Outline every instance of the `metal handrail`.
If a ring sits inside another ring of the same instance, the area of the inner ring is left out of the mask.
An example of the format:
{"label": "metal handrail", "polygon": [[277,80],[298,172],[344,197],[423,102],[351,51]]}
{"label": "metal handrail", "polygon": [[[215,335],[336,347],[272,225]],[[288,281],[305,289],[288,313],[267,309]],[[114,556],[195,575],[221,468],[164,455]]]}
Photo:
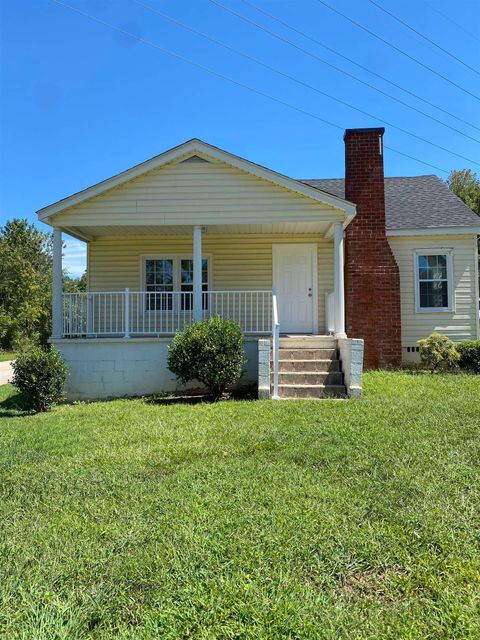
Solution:
{"label": "metal handrail", "polygon": [[276,292],[275,289],[272,293],[272,327],[273,349],[273,392],[272,399],[279,399],[278,390],[279,366],[279,344],[280,326],[278,314],[278,309]]}

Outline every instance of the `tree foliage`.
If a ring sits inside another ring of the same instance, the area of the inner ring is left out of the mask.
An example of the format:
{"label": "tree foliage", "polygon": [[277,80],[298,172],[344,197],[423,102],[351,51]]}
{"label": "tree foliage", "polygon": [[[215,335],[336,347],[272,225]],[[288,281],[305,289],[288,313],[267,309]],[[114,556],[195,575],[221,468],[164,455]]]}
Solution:
{"label": "tree foliage", "polygon": [[7,348],[18,347],[20,343],[45,343],[50,333],[51,303],[52,245],[52,235],[40,231],[23,219],[11,219],[0,230],[0,346]]}
{"label": "tree foliage", "polygon": [[[52,234],[40,231],[26,220],[14,218],[0,228],[0,348],[9,349],[24,349],[33,344],[45,345],[51,332],[52,259]],[[63,280],[63,290],[69,293],[86,291],[86,272],[79,278],[72,278],[64,271]]]}
{"label": "tree foliage", "polygon": [[449,188],[456,195],[469,207],[480,216],[480,178],[472,171],[468,169],[464,169],[462,170],[455,170],[451,171],[446,181]]}
{"label": "tree foliage", "polygon": [[66,293],[78,293],[87,291],[87,278],[85,271],[80,278],[73,278],[64,272],[63,283],[62,289]]}

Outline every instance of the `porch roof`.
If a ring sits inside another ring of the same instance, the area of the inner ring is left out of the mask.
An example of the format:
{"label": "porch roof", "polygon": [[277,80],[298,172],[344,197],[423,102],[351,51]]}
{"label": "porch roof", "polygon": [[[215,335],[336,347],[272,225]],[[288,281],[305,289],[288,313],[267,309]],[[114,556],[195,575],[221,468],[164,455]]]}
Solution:
{"label": "porch roof", "polygon": [[[192,236],[195,225],[114,225],[78,226],[56,225],[64,232],[83,241],[92,241],[96,238],[107,237],[117,238],[128,237],[133,238],[137,237],[166,236]],[[203,232],[207,234],[217,234],[222,236],[252,234],[268,234],[287,235],[318,234],[327,238],[331,238],[333,233],[333,225],[335,221],[300,221],[296,222],[269,223],[265,224],[238,224],[202,225]]]}

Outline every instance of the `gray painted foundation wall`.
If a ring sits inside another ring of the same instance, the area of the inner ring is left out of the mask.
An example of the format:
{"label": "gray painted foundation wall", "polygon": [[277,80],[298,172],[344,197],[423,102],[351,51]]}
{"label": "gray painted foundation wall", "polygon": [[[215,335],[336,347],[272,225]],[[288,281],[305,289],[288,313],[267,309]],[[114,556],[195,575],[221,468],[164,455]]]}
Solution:
{"label": "gray painted foundation wall", "polygon": [[360,397],[362,393],[363,355],[364,351],[364,339],[337,338],[337,345],[344,375],[344,382],[348,397]]}
{"label": "gray painted foundation wall", "polygon": [[[67,400],[90,400],[129,396],[153,395],[168,392],[177,392],[192,391],[200,388],[199,383],[181,385],[167,367],[167,351],[171,338],[133,338],[128,340],[120,339],[73,339],[51,340],[53,346],[58,350],[68,367]],[[258,383],[258,339],[248,339],[244,340],[247,359],[245,373],[240,382],[239,386]]]}

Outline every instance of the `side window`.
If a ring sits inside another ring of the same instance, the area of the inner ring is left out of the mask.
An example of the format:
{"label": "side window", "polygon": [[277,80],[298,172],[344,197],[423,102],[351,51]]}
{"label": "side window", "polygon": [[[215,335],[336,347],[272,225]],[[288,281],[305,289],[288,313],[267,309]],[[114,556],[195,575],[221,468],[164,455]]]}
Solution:
{"label": "side window", "polygon": [[451,310],[452,288],[451,275],[452,271],[451,262],[451,252],[439,253],[427,251],[423,252],[419,250],[416,253],[416,283],[417,311]]}

